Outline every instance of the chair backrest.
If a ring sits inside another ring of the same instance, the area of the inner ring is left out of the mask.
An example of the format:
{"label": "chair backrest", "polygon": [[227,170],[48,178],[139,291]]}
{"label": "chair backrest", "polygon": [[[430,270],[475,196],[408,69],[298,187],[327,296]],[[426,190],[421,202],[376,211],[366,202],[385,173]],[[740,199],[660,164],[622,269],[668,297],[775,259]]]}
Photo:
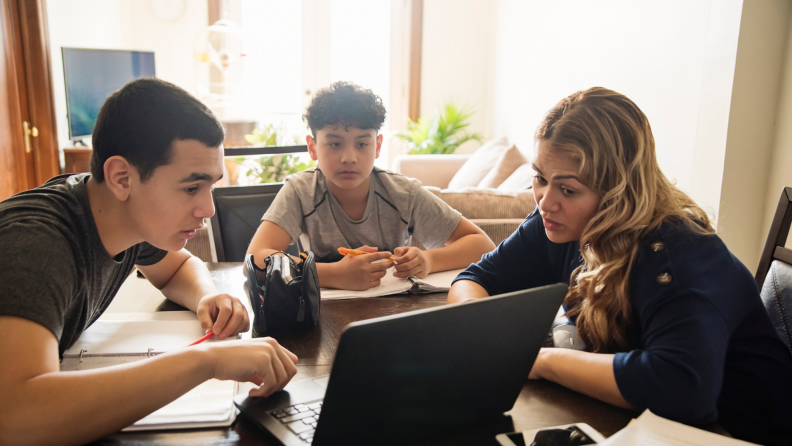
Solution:
{"label": "chair backrest", "polygon": [[242,262],[251,239],[260,225],[261,218],[274,200],[284,183],[267,184],[247,186],[235,186],[215,188],[213,194],[215,213],[211,220],[212,234],[218,262]]}
{"label": "chair backrest", "polygon": [[761,289],[761,297],[773,323],[781,338],[792,353],[792,250],[785,247],[792,221],[792,187],[786,187],[783,191],[764,247],[755,278]]}

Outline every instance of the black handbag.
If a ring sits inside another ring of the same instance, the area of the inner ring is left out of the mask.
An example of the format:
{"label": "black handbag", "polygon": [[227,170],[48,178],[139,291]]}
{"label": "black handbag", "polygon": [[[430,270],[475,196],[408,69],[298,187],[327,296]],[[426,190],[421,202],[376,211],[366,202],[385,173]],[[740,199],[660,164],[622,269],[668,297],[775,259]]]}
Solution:
{"label": "black handbag", "polygon": [[246,256],[244,265],[249,299],[254,313],[253,328],[253,337],[266,336],[275,331],[292,327],[313,327],[318,323],[320,311],[320,298],[319,283],[313,251],[301,252],[301,262],[296,262],[287,254],[280,252],[273,253],[265,259],[265,268],[261,269],[255,264],[253,255]]}

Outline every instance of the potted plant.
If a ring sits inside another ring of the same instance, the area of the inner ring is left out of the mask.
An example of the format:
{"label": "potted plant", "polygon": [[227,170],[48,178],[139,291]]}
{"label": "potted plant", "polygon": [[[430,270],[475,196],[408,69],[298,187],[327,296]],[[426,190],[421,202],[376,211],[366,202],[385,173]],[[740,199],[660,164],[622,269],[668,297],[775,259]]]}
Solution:
{"label": "potted plant", "polygon": [[448,103],[440,109],[439,113],[431,118],[422,117],[416,122],[410,120],[407,133],[396,134],[396,137],[405,141],[409,154],[453,154],[461,144],[470,140],[481,141],[481,134],[464,131],[469,125],[468,119],[472,116],[473,112],[465,107],[460,107],[452,103]]}
{"label": "potted plant", "polygon": [[[251,183],[263,183],[282,182],[287,175],[305,170],[316,165],[316,161],[310,160],[307,164],[299,154],[280,154],[278,155],[269,155],[252,158],[234,158],[235,162],[248,170],[246,176]],[[245,136],[246,141],[253,145],[284,145],[298,143],[298,137],[291,137],[292,141],[287,141],[282,135],[281,129],[276,128],[272,123],[262,129],[257,128]]]}

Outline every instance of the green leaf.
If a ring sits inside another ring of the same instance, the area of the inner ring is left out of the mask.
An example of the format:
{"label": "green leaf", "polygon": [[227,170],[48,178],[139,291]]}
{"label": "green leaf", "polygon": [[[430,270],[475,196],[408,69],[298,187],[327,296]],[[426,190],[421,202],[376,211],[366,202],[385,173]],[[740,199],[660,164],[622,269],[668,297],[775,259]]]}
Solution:
{"label": "green leaf", "polygon": [[395,136],[404,141],[409,154],[453,154],[460,145],[472,139],[480,142],[481,136],[477,133],[463,132],[469,125],[468,121],[474,112],[466,107],[459,107],[452,103],[449,103],[439,109],[438,113],[431,118],[421,117],[417,122],[409,120],[407,132]]}

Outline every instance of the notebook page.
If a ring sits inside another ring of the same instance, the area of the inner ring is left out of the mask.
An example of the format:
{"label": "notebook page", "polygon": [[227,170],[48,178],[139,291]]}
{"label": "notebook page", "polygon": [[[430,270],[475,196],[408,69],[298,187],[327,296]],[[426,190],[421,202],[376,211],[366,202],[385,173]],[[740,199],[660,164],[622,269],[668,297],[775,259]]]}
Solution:
{"label": "notebook page", "polygon": [[600,444],[610,446],[642,445],[651,446],[701,446],[718,444],[724,446],[746,446],[754,444],[743,441],[726,437],[715,433],[709,432],[660,417],[654,414],[647,409],[637,418],[632,421],[624,428]]}
{"label": "notebook page", "polygon": [[[182,348],[202,337],[205,333],[198,319],[187,320],[98,320],[83,333],[74,345],[64,353],[64,358],[79,356],[81,350],[86,350],[84,356],[104,356],[145,355],[151,347],[152,354],[166,352]],[[213,338],[204,342],[223,342]]]}
{"label": "notebook page", "polygon": [[236,383],[232,381],[223,381],[212,379],[201,384],[164,407],[156,411],[123,430],[124,431],[133,431],[155,429],[164,429],[228,426],[235,420],[236,410],[233,401],[236,389]]}
{"label": "notebook page", "polygon": [[413,284],[409,279],[402,279],[393,277],[393,269],[387,271],[386,276],[382,278],[379,286],[371,288],[367,290],[359,291],[341,290],[324,288],[320,288],[321,300],[334,300],[384,296],[409,292]]}
{"label": "notebook page", "polygon": [[420,279],[411,278],[412,281],[417,284],[420,291],[427,292],[447,292],[449,289],[453,281],[465,268],[440,272],[429,274],[426,278]]}

